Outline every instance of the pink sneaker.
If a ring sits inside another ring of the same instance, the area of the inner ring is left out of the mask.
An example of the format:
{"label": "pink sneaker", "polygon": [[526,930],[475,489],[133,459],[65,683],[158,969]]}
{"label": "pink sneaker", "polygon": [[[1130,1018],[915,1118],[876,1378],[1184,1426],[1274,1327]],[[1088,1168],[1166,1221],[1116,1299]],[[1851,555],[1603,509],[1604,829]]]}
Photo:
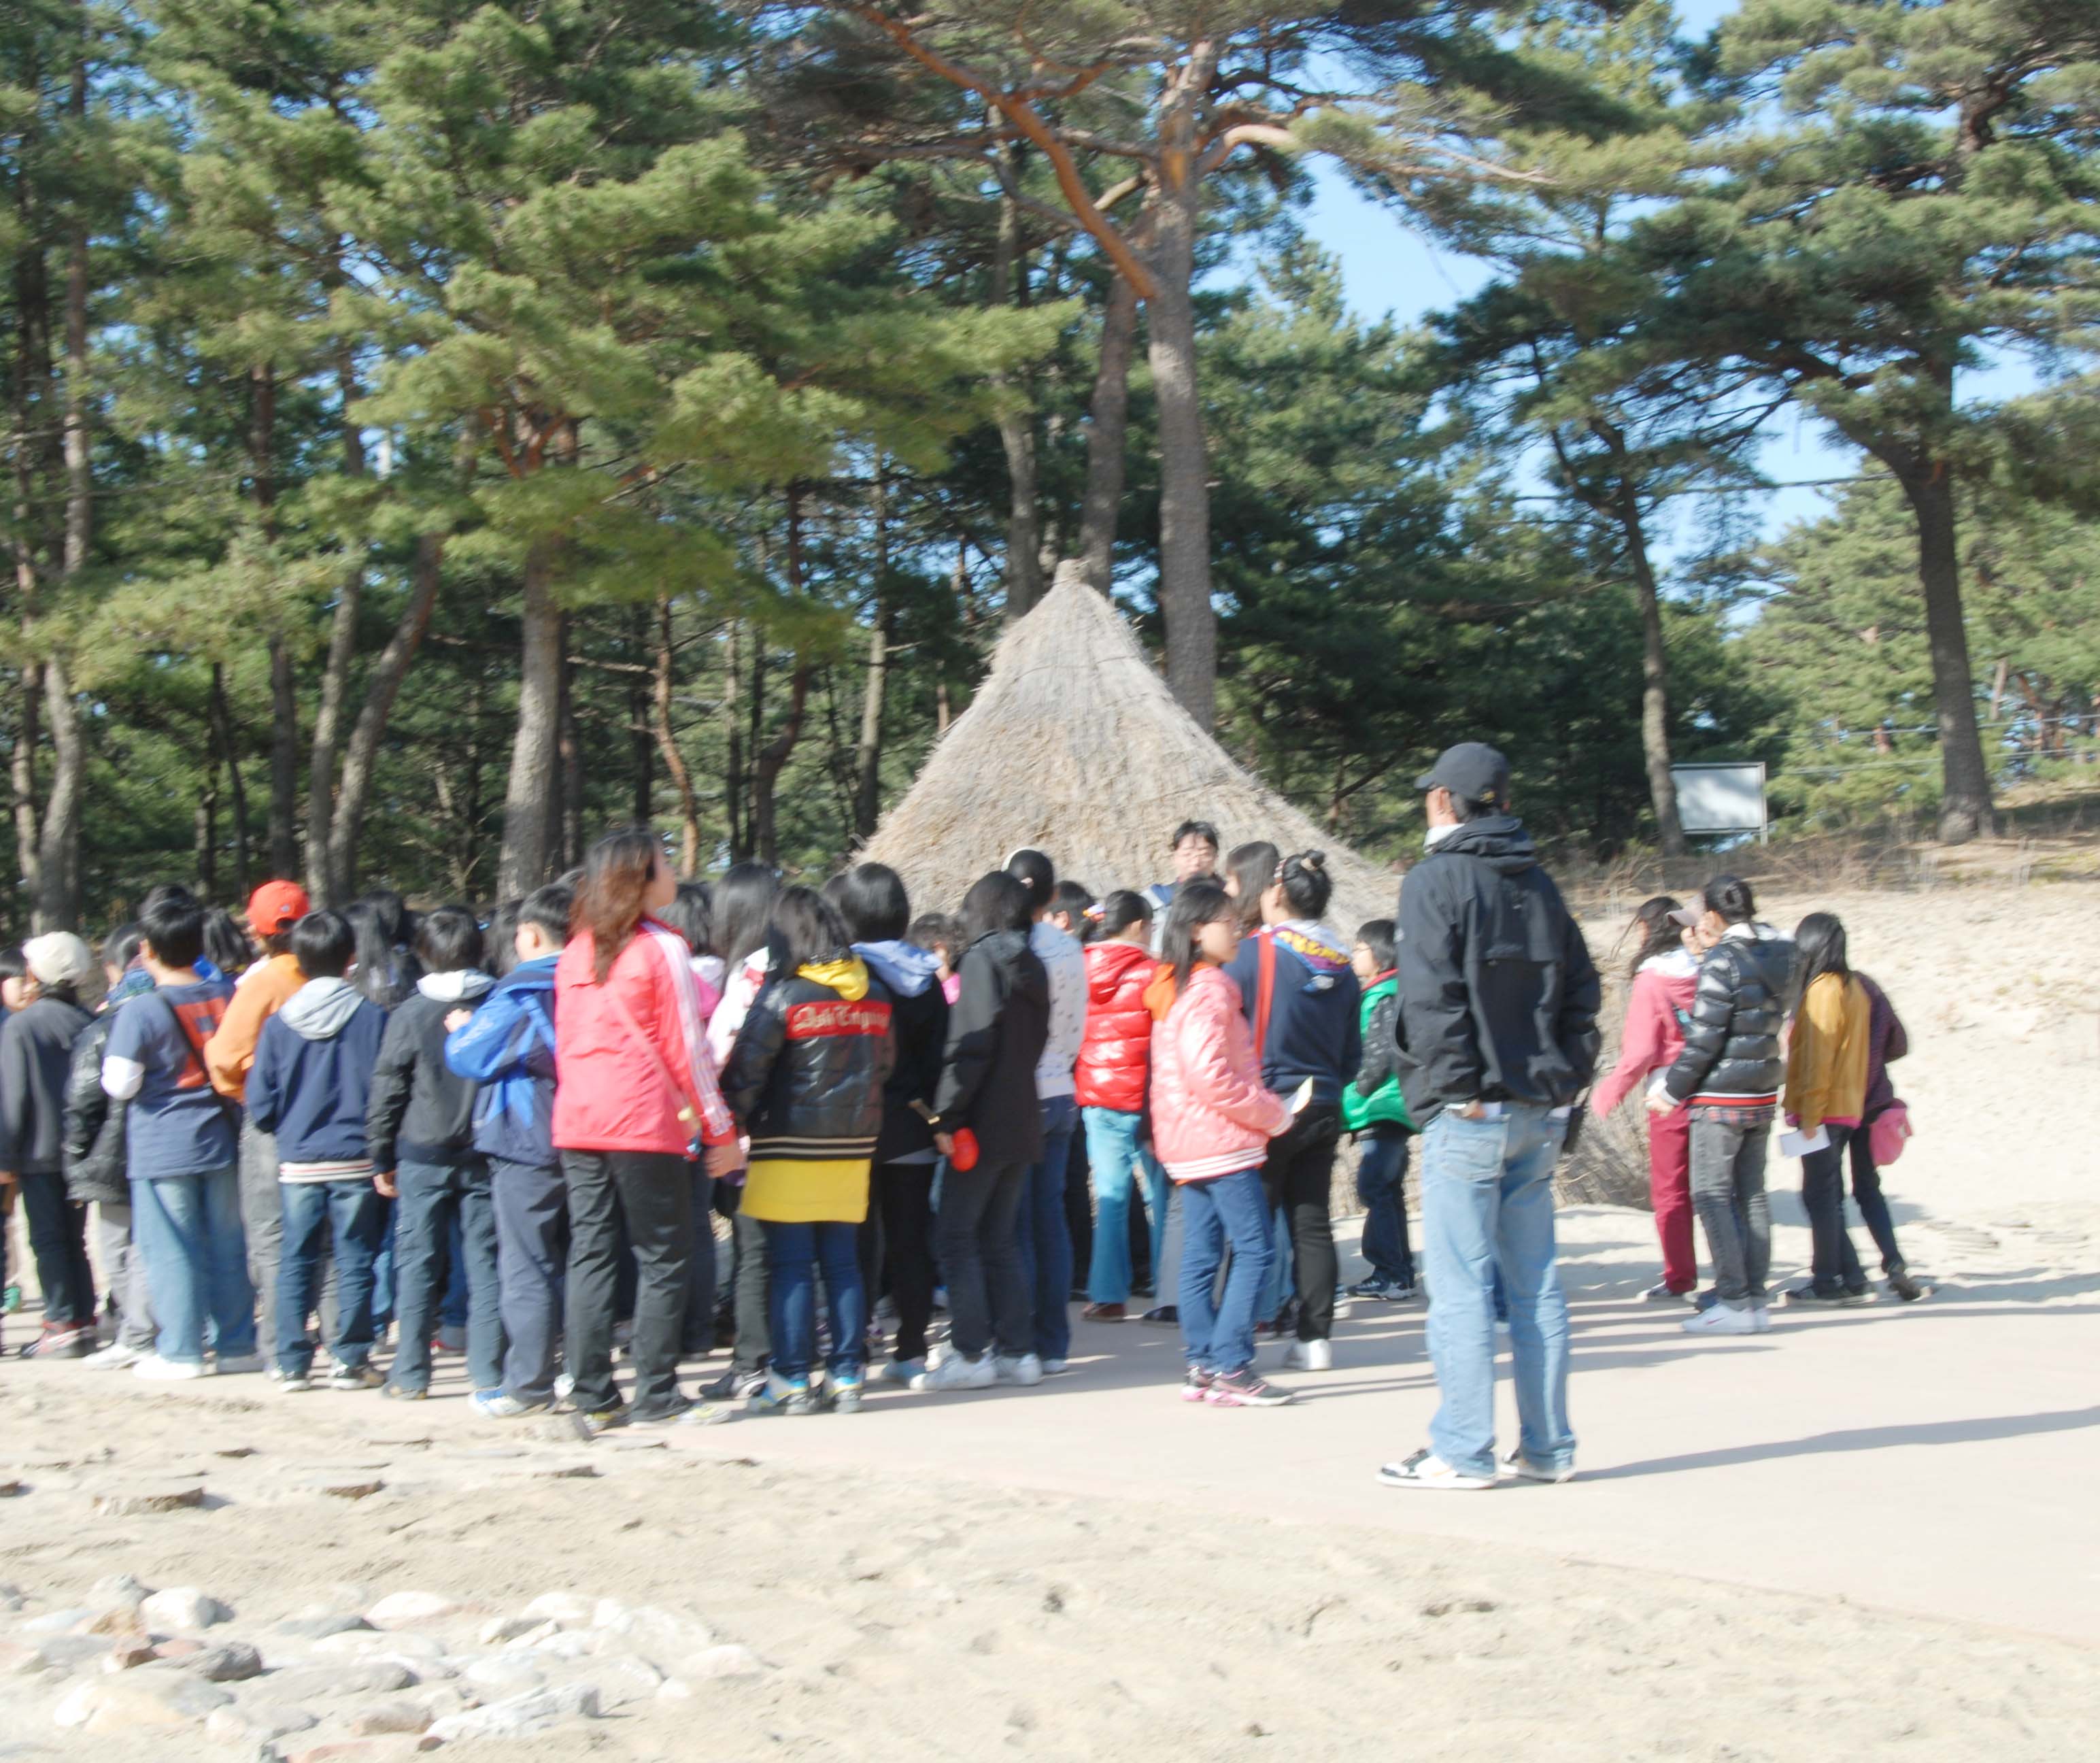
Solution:
{"label": "pink sneaker", "polygon": [[1180,1390],[1181,1398],[1186,1403],[1200,1403],[1206,1400],[1215,1381],[1211,1373],[1192,1364],[1187,1368]]}
{"label": "pink sneaker", "polygon": [[1205,1398],[1211,1405],[1224,1407],[1269,1407],[1287,1404],[1294,1399],[1293,1394],[1267,1383],[1248,1366],[1231,1372],[1215,1376]]}

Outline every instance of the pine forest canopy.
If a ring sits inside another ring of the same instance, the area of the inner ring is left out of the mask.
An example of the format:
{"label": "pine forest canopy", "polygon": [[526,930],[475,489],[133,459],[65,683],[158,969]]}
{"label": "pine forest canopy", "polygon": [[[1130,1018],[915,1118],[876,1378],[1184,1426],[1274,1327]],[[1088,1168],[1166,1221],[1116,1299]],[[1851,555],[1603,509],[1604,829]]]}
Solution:
{"label": "pine forest canopy", "polygon": [[[1262,779],[1374,875],[1420,831],[1410,780],[1450,740],[1501,744],[1540,836],[1604,853],[1643,841],[1679,850],[1673,760],[1762,758],[1786,825],[1842,824],[1899,808],[1960,839],[1989,827],[2004,780],[2079,769],[2100,751],[2093,409],[2100,9],[2076,0],[1748,0],[1696,42],[1662,0],[1357,0],[1327,6],[635,0],[25,0],[0,17],[0,344],[7,365],[0,719],[10,790],[2,926],[104,925],[174,875],[228,899],[272,873],[338,901],[373,883],[488,902],[564,868],[608,822],[656,823],[689,873],[752,855],[814,876],[912,816],[960,745],[975,785],[1018,814],[1041,741],[987,668],[1058,568],[1129,610],[1184,722],[1104,604],[1037,625],[1115,651],[1037,712],[1096,700],[1092,740],[1163,746],[1088,761],[1102,863],[1155,846],[1168,749]],[[1316,164],[1352,179],[1390,219],[1486,266],[1488,285],[1415,330],[1357,316],[1303,223]],[[1759,545],[1758,440],[1789,412],[1824,425],[1860,462],[1828,516]],[[2013,353],[2035,364],[2038,390],[2000,405],[1964,396],[1965,374]]]}

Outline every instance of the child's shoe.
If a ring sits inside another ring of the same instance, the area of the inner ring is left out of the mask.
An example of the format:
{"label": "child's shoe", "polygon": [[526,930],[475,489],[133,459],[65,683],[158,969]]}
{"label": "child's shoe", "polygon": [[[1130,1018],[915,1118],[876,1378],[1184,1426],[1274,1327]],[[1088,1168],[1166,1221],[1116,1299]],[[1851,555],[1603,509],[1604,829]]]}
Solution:
{"label": "child's shoe", "polygon": [[831,1381],[829,1394],[832,1411],[839,1414],[849,1414],[860,1412],[864,1392],[864,1376],[859,1370],[836,1372]]}
{"label": "child's shoe", "polygon": [[385,1381],[382,1373],[368,1363],[355,1365],[337,1364],[327,1377],[327,1387],[337,1390],[361,1390],[381,1386]]}
{"label": "child's shoe", "polygon": [[770,1372],[765,1386],[747,1399],[747,1412],[757,1416],[809,1415],[818,1412],[818,1402],[806,1377],[790,1379]]}

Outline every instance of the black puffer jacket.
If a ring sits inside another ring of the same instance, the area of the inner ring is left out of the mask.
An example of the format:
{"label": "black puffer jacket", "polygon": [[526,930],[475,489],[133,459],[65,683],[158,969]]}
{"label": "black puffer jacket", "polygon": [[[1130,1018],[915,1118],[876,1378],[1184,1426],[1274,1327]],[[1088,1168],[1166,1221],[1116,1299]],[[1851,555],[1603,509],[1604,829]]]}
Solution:
{"label": "black puffer jacket", "polygon": [[1709,952],[1701,965],[1692,1014],[1683,1049],[1665,1077],[1666,1092],[1679,1102],[1728,1107],[1763,1106],[1775,1102],[1784,1080],[1785,1066],[1780,1037],[1791,987],[1795,947],[1765,924],[1733,930]]}
{"label": "black puffer jacket", "polygon": [[402,1162],[449,1166],[473,1160],[474,1115],[478,1085],[452,1071],[444,1059],[448,1017],[456,1010],[474,1011],[494,983],[478,971],[426,976],[389,1015],[368,1093],[365,1137],[374,1169],[390,1173]]}
{"label": "black puffer jacket", "polygon": [[126,1160],[126,1102],[112,1100],[102,1088],[101,1072],[104,1055],[116,1013],[112,1008],[92,1018],[74,1044],[64,1098],[64,1160],[68,1199],[77,1204],[128,1204],[130,1200]]}
{"label": "black puffer jacket", "polygon": [[1494,815],[1457,827],[1409,872],[1401,889],[1398,921],[1399,1072],[1411,1120],[1424,1129],[1445,1106],[1475,1100],[1566,1106],[1593,1080],[1600,1044],[1597,1020],[1602,985],[1581,932],[1544,870],[1520,820]]}
{"label": "black puffer jacket", "polygon": [[1041,1116],[1034,1076],[1048,1035],[1048,980],[1043,962],[1030,951],[1026,932],[1010,931],[988,935],[970,946],[960,970],[961,989],[949,1016],[947,1045],[935,1107],[946,1131],[968,1125],[978,1141],[982,1169],[1033,1162],[1042,1155]]}
{"label": "black puffer jacket", "polygon": [[750,1135],[752,1161],[818,1161],[872,1157],[883,1119],[883,1089],[895,1058],[891,995],[855,960],[805,965],[788,978],[770,979],[755,998],[732,1049],[720,1082],[724,1100]]}

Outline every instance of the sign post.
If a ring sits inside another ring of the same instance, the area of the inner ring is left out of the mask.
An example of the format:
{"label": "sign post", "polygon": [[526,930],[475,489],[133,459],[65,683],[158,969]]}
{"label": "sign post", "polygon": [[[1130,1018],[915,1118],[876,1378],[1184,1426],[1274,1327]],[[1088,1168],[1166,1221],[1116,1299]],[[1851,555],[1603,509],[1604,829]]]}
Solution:
{"label": "sign post", "polygon": [[1767,842],[1769,828],[1766,766],[1761,762],[1720,762],[1673,765],[1671,770],[1677,795],[1680,825],[1687,834],[1736,834],[1755,833],[1761,845]]}

